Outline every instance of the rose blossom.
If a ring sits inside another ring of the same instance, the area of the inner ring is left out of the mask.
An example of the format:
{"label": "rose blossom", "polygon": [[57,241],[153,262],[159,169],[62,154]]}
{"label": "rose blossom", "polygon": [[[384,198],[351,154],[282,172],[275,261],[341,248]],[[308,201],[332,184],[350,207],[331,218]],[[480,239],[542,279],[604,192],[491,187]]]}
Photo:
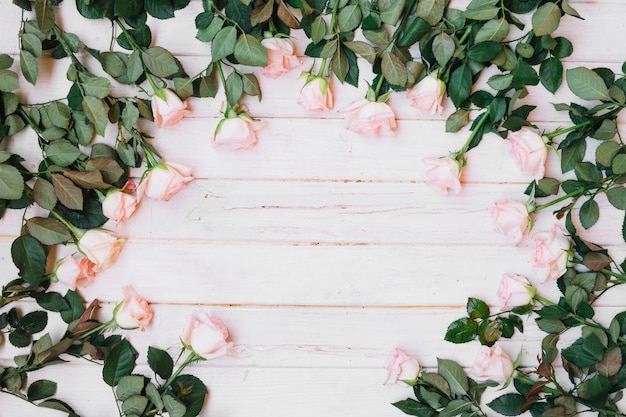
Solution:
{"label": "rose blossom", "polygon": [[182,100],[172,91],[168,89],[162,89],[154,93],[151,99],[153,117],[157,128],[175,125],[189,112],[187,109],[187,102]]}
{"label": "rose blossom", "polygon": [[90,229],[84,233],[77,243],[78,248],[89,260],[95,264],[93,268],[94,272],[100,272],[113,264],[121,251],[123,245],[123,241],[117,237],[114,233],[109,230],[103,229]]}
{"label": "rose blossom", "polygon": [[152,320],[154,313],[146,300],[138,295],[134,289],[128,285],[123,287],[124,300],[117,305],[113,313],[115,321],[120,328],[125,329],[134,329],[139,328],[143,331],[145,328]]}
{"label": "rose blossom", "polygon": [[346,128],[355,132],[360,135],[367,136],[377,136],[381,135],[390,136],[395,135],[395,131],[397,125],[394,113],[390,106],[385,103],[379,102],[374,102],[366,100],[360,100],[347,108],[346,111],[352,111],[346,120]]}
{"label": "rose blossom", "polygon": [[506,311],[510,310],[515,307],[528,305],[533,299],[536,293],[536,290],[525,277],[515,274],[505,273],[502,277],[496,294],[501,304],[501,310]]}
{"label": "rose blossom", "polygon": [[213,359],[227,354],[228,349],[233,345],[232,342],[226,342],[229,335],[228,330],[221,320],[215,318],[204,312],[195,312],[188,320],[184,327],[180,337],[183,345],[205,359]]}
{"label": "rose blossom", "polygon": [[486,347],[488,346],[482,346],[476,355],[473,367],[467,374],[472,378],[481,381],[489,380],[497,382],[505,382],[512,374],[514,369],[511,358],[498,346]]}
{"label": "rose blossom", "polygon": [[537,233],[533,236],[534,244],[532,259],[532,266],[538,269],[543,283],[548,279],[557,279],[563,275],[566,271],[571,244],[569,239],[565,235],[561,228],[555,224],[550,231],[541,232]]}
{"label": "rose blossom", "polygon": [[145,195],[152,199],[157,200],[166,201],[182,189],[184,185],[194,179],[191,173],[191,169],[180,164],[167,162],[160,163],[149,169],[147,173],[142,179],[137,189],[138,201]]}
{"label": "rose blossom", "polygon": [[396,347],[391,353],[387,359],[384,366],[388,373],[388,375],[385,384],[392,383],[399,383],[402,381],[415,382],[419,376],[420,370],[420,365],[415,358],[406,354]]}
{"label": "rose blossom", "polygon": [[107,192],[105,199],[102,202],[102,210],[104,215],[115,222],[117,225],[120,221],[124,221],[129,219],[135,211],[138,205],[137,198],[131,194],[136,188],[134,182],[129,180],[122,189],[115,189]]}
{"label": "rose blossom", "polygon": [[421,111],[432,115],[437,114],[441,115],[444,109],[443,104],[443,100],[445,95],[446,87],[445,83],[432,74],[431,74],[409,89],[406,97],[412,101],[411,105]]}
{"label": "rose blossom", "polygon": [[519,244],[523,237],[529,232],[532,227],[532,222],[527,207],[523,202],[512,200],[506,198],[501,200],[494,202],[488,210],[493,222],[493,226],[495,231],[501,234],[512,237],[515,245]]}
{"label": "rose blossom", "polygon": [[461,190],[461,184],[460,179],[461,171],[461,167],[459,162],[449,157],[441,157],[439,158],[426,158],[422,160],[423,166],[423,178],[425,182],[429,187],[438,191],[443,194],[448,194],[449,191],[453,191],[455,194],[459,194]]}
{"label": "rose blossom", "polygon": [[310,111],[322,111],[331,110],[334,106],[334,101],[331,89],[330,89],[328,80],[322,77],[303,74],[307,76],[307,80],[300,93],[300,96],[297,102],[303,108]]}
{"label": "rose blossom", "polygon": [[232,116],[228,116],[219,122],[215,131],[213,141],[215,145],[228,147],[231,150],[244,149],[248,149],[254,146],[257,142],[256,131],[265,126],[265,123],[254,119],[245,112]]}
{"label": "rose blossom", "polygon": [[543,178],[545,173],[545,165],[548,154],[548,149],[542,137],[533,130],[524,127],[517,131],[509,133],[506,139],[508,146],[509,152],[515,163],[525,175],[531,176],[538,181]]}
{"label": "rose blossom", "polygon": [[268,65],[261,70],[262,74],[269,78],[277,78],[286,73],[293,67],[301,64],[302,63],[295,55],[295,51],[293,43],[290,39],[282,38],[266,38],[261,41],[261,44],[266,48],[268,55]]}
{"label": "rose blossom", "polygon": [[96,274],[94,270],[95,264],[86,257],[79,257],[75,254],[66,256],[56,263],[54,273],[58,281],[73,290],[77,287],[85,287],[93,283]]}

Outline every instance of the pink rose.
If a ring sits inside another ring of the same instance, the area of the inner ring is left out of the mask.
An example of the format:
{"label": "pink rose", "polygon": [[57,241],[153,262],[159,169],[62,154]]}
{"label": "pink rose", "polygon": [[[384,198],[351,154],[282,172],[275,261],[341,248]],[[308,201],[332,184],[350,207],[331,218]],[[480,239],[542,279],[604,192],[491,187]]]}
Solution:
{"label": "pink rose", "polygon": [[152,199],[162,201],[166,201],[182,189],[186,183],[191,181],[195,178],[191,174],[191,169],[183,165],[167,162],[165,163],[160,163],[149,169],[142,179],[137,189],[138,201],[145,195]]}
{"label": "pink rose", "polygon": [[233,344],[226,341],[229,335],[228,330],[222,321],[203,312],[197,312],[190,316],[181,334],[181,340],[183,345],[205,359],[211,359],[226,355],[228,350]]}
{"label": "pink rose", "polygon": [[505,199],[494,202],[488,210],[492,218],[494,230],[499,233],[511,237],[515,245],[519,244],[523,237],[529,232],[532,227],[532,222],[526,204],[519,201],[511,200],[505,197]]}
{"label": "pink rose", "polygon": [[114,233],[109,230],[103,229],[90,229],[84,233],[77,243],[78,248],[94,265],[93,270],[98,273],[110,266],[116,261],[123,246],[123,241],[117,237]]}
{"label": "pink rose", "polygon": [[390,136],[395,135],[395,130],[397,126],[395,115],[390,106],[385,103],[377,102],[373,102],[366,100],[361,100],[348,107],[347,111],[352,111],[346,120],[346,128],[355,132],[360,135],[367,136],[377,136],[381,135]]}
{"label": "pink rose", "polygon": [[115,321],[120,328],[125,329],[134,329],[139,328],[143,331],[145,328],[151,321],[154,315],[153,311],[146,300],[138,295],[132,287],[127,285],[123,287],[124,300],[116,306],[113,313]]}
{"label": "pink rose", "polygon": [[55,274],[57,280],[74,291],[77,287],[85,287],[93,283],[96,274],[94,270],[95,264],[86,257],[79,257],[75,254],[73,255],[69,255],[56,262],[54,274]]}
{"label": "pink rose", "polygon": [[157,127],[162,127],[171,126],[177,124],[189,111],[187,110],[188,106],[186,101],[183,102],[174,92],[168,89],[162,89],[154,93],[151,99],[152,105],[152,111],[154,120]]}
{"label": "pink rose", "polygon": [[536,290],[525,277],[515,274],[505,273],[502,277],[497,292],[497,296],[501,304],[501,310],[506,311],[510,310],[515,307],[528,305],[533,299],[536,293]]}
{"label": "pink rose", "polygon": [[438,191],[443,194],[448,194],[451,190],[456,194],[460,194],[461,188],[460,176],[461,174],[461,166],[459,162],[449,157],[442,157],[438,158],[426,158],[422,160],[423,166],[423,179],[429,187]]}
{"label": "pink rose", "polygon": [[514,132],[509,132],[506,141],[508,145],[509,152],[515,163],[525,175],[531,176],[538,181],[543,178],[545,173],[545,165],[548,154],[548,149],[542,137],[533,130],[524,127],[519,130]]}
{"label": "pink rose", "polygon": [[265,126],[265,123],[254,119],[246,113],[243,112],[235,116],[223,118],[218,124],[213,139],[215,145],[228,147],[231,150],[248,149],[254,146],[257,142],[256,131]]}
{"label": "pink rose", "polygon": [[409,89],[406,97],[412,101],[411,105],[424,113],[427,113],[432,115],[437,114],[441,115],[444,109],[443,105],[443,101],[446,91],[446,87],[445,83],[432,74],[431,74]]}
{"label": "pink rose", "polygon": [[136,189],[134,182],[128,181],[122,189],[115,189],[107,192],[105,199],[102,202],[102,210],[104,215],[115,222],[117,225],[120,221],[124,221],[129,219],[135,211],[138,205],[137,198],[128,192],[127,190],[132,190],[131,192]]}
{"label": "pink rose", "polygon": [[399,383],[404,380],[407,383],[414,383],[417,379],[420,373],[420,365],[414,357],[407,355],[402,351],[396,347],[391,353],[387,359],[384,366],[388,373],[388,375],[385,384],[392,383]]}
{"label": "pink rose", "polygon": [[324,111],[331,110],[334,106],[334,101],[331,89],[330,89],[328,80],[322,77],[303,74],[307,76],[307,80],[301,91],[300,96],[297,102],[303,108],[310,111]]}
{"label": "pink rose", "polygon": [[571,245],[570,241],[565,235],[562,229],[555,224],[550,231],[536,233],[533,237],[534,245],[532,259],[532,266],[538,269],[542,282],[551,279],[555,280],[562,276],[566,271],[567,265],[569,258],[569,252]]}
{"label": "pink rose", "polygon": [[277,78],[286,73],[294,67],[303,63],[295,56],[295,51],[293,43],[290,39],[284,38],[266,38],[261,41],[261,44],[266,48],[268,55],[268,65],[261,70],[262,74],[269,78]]}
{"label": "pink rose", "polygon": [[498,346],[487,347],[483,345],[475,357],[473,368],[467,373],[470,377],[476,380],[481,381],[489,380],[497,382],[503,382],[510,378],[514,370],[511,358]]}

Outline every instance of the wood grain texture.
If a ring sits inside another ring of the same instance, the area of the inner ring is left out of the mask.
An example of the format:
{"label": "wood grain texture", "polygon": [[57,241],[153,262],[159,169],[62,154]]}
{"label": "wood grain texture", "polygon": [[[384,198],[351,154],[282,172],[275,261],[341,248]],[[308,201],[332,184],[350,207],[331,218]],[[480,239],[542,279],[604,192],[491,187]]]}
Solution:
{"label": "wood grain texture", "polygon": [[[520,199],[529,180],[516,169],[501,138],[491,134],[470,154],[463,174],[464,188],[459,196],[441,196],[423,184],[420,161],[425,157],[443,156],[461,147],[469,134],[466,129],[454,134],[444,134],[444,121],[452,106],[441,116],[419,115],[402,93],[393,96],[390,103],[398,115],[399,127],[396,137],[364,138],[345,130],[343,108],[363,96],[371,75],[363,65],[359,89],[333,83],[337,111],[311,114],[294,105],[302,84],[298,74],[313,62],[304,56],[302,67],[277,80],[260,79],[264,100],[245,99],[252,115],[266,121],[254,150],[232,153],[211,146],[212,134],[221,117],[222,91],[215,100],[190,99],[192,114],[176,126],[159,130],[148,124],[144,127],[156,137],[153,142],[167,160],[191,166],[197,179],[167,203],[144,200],[131,222],[107,226],[128,240],[117,263],[81,292],[87,299],[100,299],[102,318],[108,318],[125,284],[130,284],[154,305],[156,319],[146,331],[123,332],[140,348],[139,370],[147,373],[145,350],[149,344],[174,352],[179,348],[178,335],[188,314],[199,308],[217,315],[228,325],[235,345],[228,357],[195,365],[189,371],[206,382],[211,392],[203,416],[238,417],[257,415],[278,417],[297,416],[398,417],[403,415],[388,404],[411,395],[404,386],[384,386],[383,364],[389,351],[397,346],[416,356],[424,366],[435,367],[438,355],[470,367],[478,344],[458,346],[442,341],[447,324],[461,316],[468,296],[481,297],[497,309],[496,287],[503,272],[525,273],[546,297],[558,294],[553,282],[539,284],[530,263],[530,241],[515,246],[493,231],[487,208],[493,201],[507,197]],[[604,66],[620,71],[626,50],[620,39],[626,38],[626,5],[622,0],[570,1],[586,20],[564,18],[558,34],[574,41],[575,52],[564,61],[567,68]],[[68,359],[70,363],[61,369],[52,367],[33,376],[59,381],[59,396],[86,417],[117,415],[110,389],[101,381],[101,366]],[[194,40],[193,18],[202,8],[196,0],[173,21],[151,21],[155,43],[171,50],[190,74],[200,70],[210,61],[208,46]],[[68,63],[43,57],[37,89],[22,80],[21,99],[38,102],[64,96],[69,86],[65,73]],[[551,130],[568,123],[567,114],[553,110],[552,103],[577,101],[564,85],[552,97],[538,86],[524,102],[538,106],[531,118],[540,129]],[[61,5],[62,24],[92,47],[108,49],[110,29],[108,21],[86,21],[78,16],[71,1]],[[583,236],[605,246],[620,260],[626,255],[619,227],[622,215],[601,199],[601,221]],[[10,243],[20,232],[22,211],[9,211],[0,222],[0,270],[5,281],[17,274],[10,257]],[[17,54],[20,11],[8,1],[0,0],[0,53]],[[542,334],[529,319],[526,333],[502,344],[511,357],[521,351],[523,366],[534,366]],[[24,132],[3,142],[7,149],[27,156],[27,165],[34,168],[41,157],[31,134]],[[37,409],[9,396],[1,396],[0,416],[53,416],[53,411]],[[597,313],[602,321],[626,309],[622,290],[604,297]],[[0,365],[8,365],[13,355],[24,352],[0,344]],[[547,229],[554,220],[548,212],[537,215],[535,230]],[[561,175],[555,154],[548,160],[548,175]],[[73,244],[57,249],[56,257],[75,251]],[[83,56],[86,66],[98,73],[98,62]],[[296,32],[297,50],[303,52],[307,41]],[[117,86],[115,94],[138,94],[134,89]],[[58,337],[63,330],[62,323],[52,323],[52,334]],[[38,307],[25,301],[19,308],[27,312]],[[108,131],[102,142],[112,143],[114,132]],[[33,206],[26,215],[46,213]],[[453,6],[463,7],[468,1],[452,1]],[[131,173],[138,179],[142,168]]]}

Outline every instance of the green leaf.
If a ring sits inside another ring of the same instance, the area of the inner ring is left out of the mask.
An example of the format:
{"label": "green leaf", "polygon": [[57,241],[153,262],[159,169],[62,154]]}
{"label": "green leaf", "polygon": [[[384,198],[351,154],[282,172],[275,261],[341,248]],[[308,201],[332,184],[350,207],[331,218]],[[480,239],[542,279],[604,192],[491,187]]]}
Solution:
{"label": "green leaf", "polygon": [[582,344],[582,339],[579,339],[571,345],[566,348],[562,350],[562,354],[563,358],[570,362],[579,367],[589,367],[597,362],[593,355],[584,350]]}
{"label": "green leaf", "polygon": [[26,225],[30,234],[45,245],[54,245],[68,242],[72,237],[68,229],[59,220],[52,218],[34,217],[26,220]]}
{"label": "green leaf", "polygon": [[89,171],[64,171],[63,175],[72,180],[75,184],[84,189],[93,189],[95,188],[104,190],[110,188],[110,185],[104,182],[102,174],[99,170],[93,170]]}
{"label": "green leaf", "polygon": [[164,406],[164,405],[159,392],[155,385],[149,382],[146,386],[145,389],[145,394],[158,410],[163,410]]}
{"label": "green leaf", "polygon": [[396,85],[401,87],[406,85],[408,78],[408,73],[405,66],[402,62],[396,55],[389,52],[390,51],[385,51],[382,55],[382,67],[381,67],[383,75],[388,82],[393,85]]}
{"label": "green leaf", "polygon": [[513,81],[514,75],[512,74],[495,74],[488,79],[487,82],[488,85],[495,90],[501,91],[505,91],[510,88]]}
{"label": "green leaf", "polygon": [[464,372],[462,367],[456,362],[449,360],[439,358],[437,359],[438,365],[438,372],[448,383],[452,392],[461,395],[467,395],[467,391],[469,386],[467,377]]}
{"label": "green leaf", "polygon": [[454,55],[455,49],[455,43],[451,36],[445,33],[446,32],[442,32],[434,37],[432,44],[432,50],[435,57],[440,66],[444,66],[450,59]]}
{"label": "green leaf", "polygon": [[469,123],[469,119],[470,111],[463,109],[459,109],[453,113],[447,118],[446,123],[445,131],[449,133],[457,132]]}
{"label": "green leaf", "polygon": [[103,368],[103,379],[108,385],[113,387],[118,384],[121,378],[131,374],[135,366],[136,351],[126,339],[122,339],[111,351],[109,355],[105,360]]}
{"label": "green leaf", "polygon": [[397,42],[398,46],[405,47],[410,46],[414,44],[420,40],[425,34],[429,33],[431,28],[427,21],[421,18],[413,16],[410,16],[407,21],[406,27],[404,31]]}
{"label": "green leaf", "polygon": [[234,105],[238,102],[241,97],[243,93],[243,81],[241,77],[238,72],[233,71],[229,75],[226,80],[225,90],[228,101],[230,105]]}
{"label": "green leaf", "polygon": [[48,314],[44,311],[33,311],[23,316],[21,320],[21,327],[26,333],[30,334],[34,334],[40,332],[46,328],[48,321]]}
{"label": "green leaf", "polygon": [[480,28],[476,34],[474,43],[478,43],[488,41],[499,42],[503,41],[507,36],[509,32],[509,24],[503,17],[498,19],[494,19],[487,22]]}
{"label": "green leaf", "polygon": [[418,3],[416,12],[415,13],[416,16],[423,19],[431,26],[435,26],[442,18],[446,10],[447,2],[446,0],[420,0]]}
{"label": "green leaf", "polygon": [[82,298],[77,292],[69,289],[64,298],[67,303],[69,307],[61,312],[61,316],[64,322],[69,323],[80,318],[85,311],[84,302]]}
{"label": "green leaf", "polygon": [[466,308],[468,314],[471,319],[486,319],[489,317],[490,313],[488,305],[483,301],[477,298],[469,297]]}
{"label": "green leaf", "polygon": [[259,41],[251,35],[245,34],[241,34],[238,39],[235,45],[234,52],[235,57],[240,64],[245,65],[262,67],[267,66],[268,60],[268,55],[267,51]]}
{"label": "green leaf", "polygon": [[371,64],[373,64],[375,60],[377,55],[375,50],[372,46],[365,42],[359,41],[350,41],[342,43],[344,45],[357,54],[368,61]]}
{"label": "green leaf", "polygon": [[68,129],[70,124],[71,116],[71,110],[68,106],[63,103],[55,101],[46,106],[46,110],[49,118],[52,124],[57,127],[63,129]]}
{"label": "green leaf", "polygon": [[448,327],[444,339],[447,341],[454,343],[466,343],[472,341],[477,336],[478,328],[478,323],[466,317],[453,321]]}
{"label": "green leaf", "polygon": [[52,1],[48,0],[35,0],[35,10],[37,22],[39,29],[43,32],[47,32],[53,29],[55,21],[54,11],[52,9]]}
{"label": "green leaf", "polygon": [[65,300],[59,293],[53,292],[47,292],[43,293],[37,293],[34,296],[38,305],[47,310],[55,312],[60,312],[69,308],[69,304]]}
{"label": "green leaf", "polygon": [[558,58],[550,57],[542,62],[540,66],[539,73],[540,80],[546,89],[552,93],[555,93],[560,86],[562,82],[563,72],[563,67],[561,62]]}
{"label": "green leaf", "polygon": [[145,409],[148,404],[148,398],[144,396],[139,395],[135,395],[130,397],[123,401],[122,406],[122,411],[125,416],[137,415],[141,415]]}
{"label": "green leaf", "polygon": [[464,412],[470,409],[472,405],[470,401],[456,399],[449,402],[442,411],[439,412],[439,417],[452,417],[460,415]]}
{"label": "green leaf", "polygon": [[327,31],[327,25],[322,15],[320,15],[315,18],[311,24],[311,41],[315,44],[319,43],[326,35]]}
{"label": "green leaf", "polygon": [[198,31],[196,38],[202,42],[209,42],[213,41],[216,35],[222,28],[225,22],[223,19],[218,16],[216,16],[207,27]]}
{"label": "green leaf", "polygon": [[408,415],[422,417],[431,417],[435,414],[435,410],[428,406],[413,399],[409,398],[408,399],[399,401],[391,404],[403,412]]}
{"label": "green leaf", "polygon": [[83,90],[86,95],[98,98],[104,98],[108,96],[111,92],[113,88],[108,79],[101,77],[92,77],[85,80],[82,84]]}
{"label": "green leaf", "polygon": [[83,210],[83,195],[82,190],[78,187],[70,180],[60,174],[52,174],[52,184],[58,199],[63,205],[72,210]]}
{"label": "green leaf", "polygon": [[206,387],[200,379],[192,375],[180,375],[172,382],[172,391],[176,397],[180,399],[187,409],[183,417],[193,417],[199,415],[204,405],[208,392]]}
{"label": "green leaf", "polygon": [[31,384],[28,388],[27,396],[29,401],[37,401],[51,396],[56,393],[57,384],[55,382],[47,380],[37,380]]}
{"label": "green leaf", "polygon": [[13,64],[14,60],[10,55],[6,54],[0,54],[0,69],[4,70],[10,68]]}
{"label": "green leaf", "polygon": [[144,0],[144,6],[147,13],[156,18],[161,19],[168,19],[174,17],[174,5],[172,0]]}
{"label": "green leaf", "polygon": [[83,153],[77,147],[67,140],[62,139],[52,141],[48,146],[45,147],[46,157],[55,164],[62,167],[66,167],[72,164]]}
{"label": "green leaf", "polygon": [[600,100],[608,98],[608,90],[601,76],[592,70],[585,67],[578,67],[566,70],[566,77],[567,83],[571,91],[578,97],[585,100]]}
{"label": "green leaf", "polygon": [[344,48],[340,46],[335,53],[332,60],[332,65],[333,71],[338,78],[341,83],[345,82],[350,66],[348,62],[348,58],[343,50]]}
{"label": "green leaf", "polygon": [[229,27],[222,28],[215,36],[212,42],[211,49],[211,54],[212,62],[218,61],[226,57],[234,52],[236,41],[237,43],[237,32],[236,28],[232,26],[227,26]]}
{"label": "green leaf", "polygon": [[174,396],[169,394],[162,395],[162,399],[164,407],[167,411],[170,417],[181,417],[185,416],[186,412],[186,408],[184,404]]}
{"label": "green leaf", "polygon": [[591,136],[592,138],[600,140],[609,140],[614,138],[618,131],[616,123],[612,120],[608,119],[604,119],[601,125]]}
{"label": "green leaf", "polygon": [[82,101],[82,105],[86,115],[91,123],[95,126],[96,132],[99,136],[104,136],[106,128],[108,124],[108,112],[103,100],[92,96],[85,96]]}
{"label": "green leaf", "polygon": [[517,394],[509,393],[511,394],[505,394],[495,399],[489,403],[487,405],[496,412],[506,416],[516,416],[522,414],[522,408],[526,400],[524,396]]}
{"label": "green leaf", "polygon": [[[355,4],[344,7],[340,10],[338,16],[338,24],[341,32],[350,32],[357,28],[361,22],[361,11],[359,6]],[[381,13],[381,18],[383,17]]]}
{"label": "green leaf", "polygon": [[21,198],[24,188],[24,180],[18,169],[11,165],[5,164],[0,164],[0,199],[9,200],[15,200]]}
{"label": "green leaf", "polygon": [[491,20],[496,18],[500,10],[501,9],[490,4],[485,5],[480,7],[472,8],[468,8],[463,12],[463,16],[467,19],[478,20]]}
{"label": "green leaf", "polygon": [[38,67],[37,60],[33,54],[26,50],[20,50],[20,69],[26,80],[31,84],[35,85],[38,77]]}
{"label": "green leaf", "polygon": [[126,78],[129,83],[133,83],[137,81],[143,74],[143,63],[141,57],[141,52],[138,50],[132,52],[130,56],[126,65]]}
{"label": "green leaf", "polygon": [[599,207],[596,201],[592,199],[589,199],[582,204],[579,214],[580,218],[581,224],[585,229],[589,229],[591,227],[596,224],[599,218]]}
{"label": "green leaf", "polygon": [[470,97],[472,84],[472,76],[468,64],[462,64],[452,72],[449,84],[448,93],[453,103],[456,107],[461,107],[461,105],[466,99]]}
{"label": "green leaf", "polygon": [[123,401],[130,397],[141,394],[144,388],[145,380],[144,376],[136,375],[126,375],[120,379],[118,384],[116,388],[116,395],[119,401]]}
{"label": "green leaf", "polygon": [[[179,73],[179,66],[176,60],[169,51],[159,46],[155,46],[146,50],[141,53],[141,57],[143,62],[150,72],[158,77],[167,78]],[[236,31],[233,27],[232,29]]]}
{"label": "green leaf", "polygon": [[167,379],[171,376],[173,369],[173,361],[170,355],[166,351],[152,347],[148,348],[147,358],[148,364],[153,371],[163,379]]}
{"label": "green leaf", "polygon": [[20,275],[24,281],[34,287],[39,285],[45,273],[46,267],[46,254],[41,243],[31,236],[21,236],[14,240],[11,247],[11,253],[13,262],[20,272]]}
{"label": "green leaf", "polygon": [[19,82],[18,77],[16,73],[10,70],[6,69],[0,69],[0,91],[7,92],[13,91],[19,88]]}
{"label": "green leaf", "polygon": [[399,19],[406,4],[406,0],[378,0],[378,9],[380,14],[380,18],[383,23],[390,25],[395,26]]}
{"label": "green leaf", "polygon": [[608,200],[614,207],[620,210],[626,210],[626,188],[623,186],[613,186],[606,192]]}
{"label": "green leaf", "polygon": [[560,8],[556,3],[548,2],[539,7],[532,16],[532,26],[536,36],[548,35],[555,31],[558,27],[560,22],[561,14]]}
{"label": "green leaf", "polygon": [[537,326],[542,330],[547,333],[554,334],[558,334],[565,331],[567,328],[561,320],[540,318],[536,320]]}
{"label": "green leaf", "polygon": [[502,49],[502,45],[498,42],[489,41],[485,41],[474,45],[467,50],[467,56],[471,59],[480,62],[486,62],[490,61],[495,58]]}

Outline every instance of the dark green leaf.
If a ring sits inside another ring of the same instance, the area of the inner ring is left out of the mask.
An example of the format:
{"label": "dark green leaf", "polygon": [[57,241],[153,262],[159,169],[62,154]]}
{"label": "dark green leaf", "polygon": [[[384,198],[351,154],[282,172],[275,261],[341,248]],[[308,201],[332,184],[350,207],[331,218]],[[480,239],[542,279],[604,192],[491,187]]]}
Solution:
{"label": "dark green leaf", "polygon": [[103,380],[110,386],[114,386],[118,384],[120,379],[125,376],[131,374],[135,366],[136,351],[135,350],[126,339],[124,339],[112,349],[109,355],[105,360],[103,368]]}
{"label": "dark green leaf", "polygon": [[428,406],[413,399],[407,398],[409,399],[399,401],[391,404],[403,412],[408,415],[422,417],[431,417],[435,414],[435,410]]}
{"label": "dark green leaf", "polygon": [[539,74],[540,80],[546,89],[552,93],[555,93],[560,86],[562,82],[563,72],[563,67],[561,62],[558,58],[552,57],[543,61],[540,66]]}
{"label": "dark green leaf", "polygon": [[21,320],[21,327],[26,333],[31,334],[37,333],[45,329],[47,325],[48,321],[48,314],[44,311],[34,311],[26,314]]}
{"label": "dark green leaf", "polygon": [[159,77],[166,78],[173,76],[179,72],[179,66],[176,60],[169,51],[159,46],[155,46],[142,52],[141,57],[143,62],[151,73]]}
{"label": "dark green leaf", "polygon": [[55,382],[47,380],[37,380],[31,384],[28,388],[27,396],[29,401],[35,401],[43,399],[51,396],[55,394],[57,386]]}
{"label": "dark green leaf", "polygon": [[455,343],[465,343],[473,340],[477,336],[478,328],[478,324],[474,321],[468,318],[462,318],[452,322],[448,327],[444,339],[447,341]]}
{"label": "dark green leaf", "polygon": [[468,314],[471,319],[487,319],[490,313],[488,305],[483,301],[479,299],[470,297],[468,299],[466,309]]}
{"label": "dark green leaf", "polygon": [[449,360],[439,358],[437,359],[438,365],[438,372],[448,383],[452,392],[461,395],[466,395],[469,387],[468,383],[468,379],[462,367],[456,362]]}
{"label": "dark green leaf", "polygon": [[599,207],[596,201],[592,199],[589,199],[582,204],[579,214],[580,218],[581,224],[585,229],[588,229],[597,223],[600,214]]}
{"label": "dark green leaf", "polygon": [[229,26],[221,29],[215,36],[211,46],[211,53],[212,61],[215,62],[224,58],[233,53],[235,48],[235,45],[237,41],[237,31],[235,27]]}
{"label": "dark green leaf", "polygon": [[163,379],[167,379],[171,376],[173,369],[173,361],[170,355],[166,351],[149,346],[147,356],[148,364],[153,371]]}
{"label": "dark green leaf", "polygon": [[200,413],[204,405],[206,397],[208,393],[207,389],[203,382],[198,378],[192,375],[180,375],[172,382],[172,391],[181,402],[185,405],[186,411],[183,417],[195,417]]}
{"label": "dark green leaf", "polygon": [[461,107],[461,105],[466,99],[470,97],[472,84],[472,78],[470,70],[466,64],[462,64],[451,73],[449,85],[448,93],[453,103],[456,107]]}
{"label": "dark green leaf", "polygon": [[30,236],[19,236],[13,243],[11,247],[11,252],[14,263],[19,270],[21,278],[33,287],[37,287],[40,283],[45,273],[46,267],[46,254],[42,245],[34,238]]}
{"label": "dark green leaf", "polygon": [[522,407],[526,401],[525,397],[519,394],[514,394],[505,394],[495,399],[487,404],[490,408],[499,413],[506,416],[516,416],[522,414]]}

